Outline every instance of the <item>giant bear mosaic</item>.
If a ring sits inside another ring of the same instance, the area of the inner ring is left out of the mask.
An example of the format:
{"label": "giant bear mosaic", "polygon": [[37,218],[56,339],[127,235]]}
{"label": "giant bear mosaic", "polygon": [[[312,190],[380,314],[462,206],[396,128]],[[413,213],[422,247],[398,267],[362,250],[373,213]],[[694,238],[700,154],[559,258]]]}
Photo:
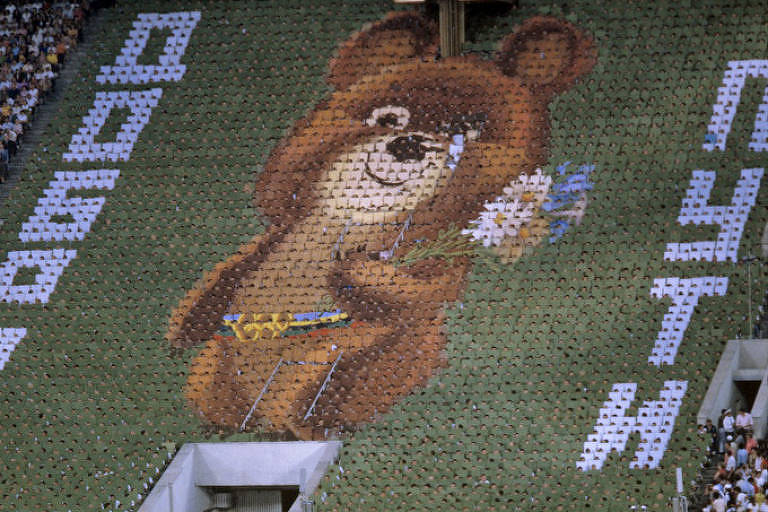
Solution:
{"label": "giant bear mosaic", "polygon": [[172,313],[167,338],[174,347],[203,346],[191,365],[185,396],[208,423],[231,429],[256,427],[306,438],[355,427],[375,420],[445,365],[444,308],[461,298],[474,249],[482,242],[506,261],[513,261],[548,234],[548,222],[541,218],[552,180],[538,169],[547,162],[549,102],[590,71],[597,56],[591,38],[568,22],[546,17],[531,18],[502,40],[495,61],[471,56],[437,58],[437,30],[432,23],[413,13],[397,13],[360,31],[343,44],[331,62],[328,80],[336,91],[299,122],[271,154],[262,173],[256,176],[256,204],[269,222],[267,229],[204,277]]}

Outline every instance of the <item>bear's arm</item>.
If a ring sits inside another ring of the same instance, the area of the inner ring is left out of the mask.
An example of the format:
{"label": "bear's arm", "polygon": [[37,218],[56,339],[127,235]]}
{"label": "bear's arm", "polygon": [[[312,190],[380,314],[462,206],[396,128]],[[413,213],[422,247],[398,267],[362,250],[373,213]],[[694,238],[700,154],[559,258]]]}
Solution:
{"label": "bear's arm", "polygon": [[205,274],[195,287],[189,291],[172,313],[166,338],[172,346],[185,348],[206,342],[220,326],[222,317],[226,312],[237,285],[246,272],[259,264],[267,253],[270,242],[280,236],[275,228],[271,227],[264,233],[256,236],[248,243],[240,247],[236,253],[223,262],[217,264],[211,272]]}
{"label": "bear's arm", "polygon": [[435,240],[439,234],[452,226],[462,229],[469,227],[470,221],[477,219],[484,209],[484,204],[502,195],[505,187],[523,172],[533,171],[539,163],[529,156],[531,152],[521,148],[510,147],[510,145],[491,143],[475,143],[465,151],[453,177],[445,187],[430,202],[425,202],[414,210],[411,227],[404,234],[404,238],[394,257],[405,255],[418,241]]}
{"label": "bear's arm", "polygon": [[377,318],[413,314],[414,304],[432,303],[436,307],[442,303],[456,300],[463,285],[469,262],[467,257],[457,258],[454,264],[438,257],[422,260],[411,266],[395,266],[394,262],[403,257],[420,242],[435,240],[441,232],[453,226],[463,228],[480,215],[485,202],[503,194],[503,189],[525,169],[533,169],[535,163],[524,149],[512,148],[505,144],[477,143],[465,151],[453,178],[432,200],[424,202],[412,212],[413,221],[394,254],[389,260],[373,260],[367,253],[351,252],[338,263],[329,283],[342,307],[362,320],[373,320]]}
{"label": "bear's arm", "polygon": [[412,267],[397,267],[388,261],[368,260],[364,254],[355,252],[337,264],[329,277],[329,288],[338,304],[356,320],[375,322],[402,320],[413,317],[422,317],[428,319],[435,315],[445,302],[454,302],[463,288],[469,262],[468,258],[459,258],[450,265],[444,260],[430,259],[421,261]]}

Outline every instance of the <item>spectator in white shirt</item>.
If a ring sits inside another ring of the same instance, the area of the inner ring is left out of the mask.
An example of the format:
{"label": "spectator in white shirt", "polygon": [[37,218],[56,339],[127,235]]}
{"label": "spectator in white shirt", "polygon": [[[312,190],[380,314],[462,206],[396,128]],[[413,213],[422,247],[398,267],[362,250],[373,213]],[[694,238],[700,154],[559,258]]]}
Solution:
{"label": "spectator in white shirt", "polygon": [[720,493],[715,493],[711,504],[711,508],[712,512],[726,512],[726,504],[725,500]]}
{"label": "spectator in white shirt", "polygon": [[732,414],[731,409],[727,409],[724,416],[723,421],[723,427],[726,435],[733,435],[734,431],[735,420]]}
{"label": "spectator in white shirt", "polygon": [[762,469],[759,471],[759,475],[756,480],[758,484],[761,488],[765,486],[766,482],[768,482],[768,469]]}
{"label": "spectator in white shirt", "polygon": [[747,433],[751,433],[753,429],[753,420],[751,415],[745,408],[741,408],[735,420],[735,430],[738,434],[743,435]]}

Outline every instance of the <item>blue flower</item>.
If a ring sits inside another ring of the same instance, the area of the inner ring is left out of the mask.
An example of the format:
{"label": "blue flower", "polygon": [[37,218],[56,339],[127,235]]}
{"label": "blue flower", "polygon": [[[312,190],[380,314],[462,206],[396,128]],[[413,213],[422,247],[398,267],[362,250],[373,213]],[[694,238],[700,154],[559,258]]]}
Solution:
{"label": "blue flower", "polygon": [[[551,190],[541,207],[545,212],[552,212],[561,208],[573,207],[582,195],[593,189],[593,184],[589,179],[590,174],[594,171],[595,166],[591,164],[583,164],[568,171],[572,161],[568,161],[556,167],[558,181],[551,186]],[[555,219],[550,222],[550,231],[552,235],[549,239],[550,243],[554,243],[570,228],[569,220]]]}

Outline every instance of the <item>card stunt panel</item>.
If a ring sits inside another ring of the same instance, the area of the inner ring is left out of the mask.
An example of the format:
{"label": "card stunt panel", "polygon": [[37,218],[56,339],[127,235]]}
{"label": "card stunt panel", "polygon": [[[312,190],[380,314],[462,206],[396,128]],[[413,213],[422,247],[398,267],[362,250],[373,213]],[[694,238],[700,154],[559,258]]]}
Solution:
{"label": "card stunt panel", "polygon": [[229,428],[245,427],[246,414],[251,424],[305,438],[330,430],[348,429],[371,421],[428,379],[442,363],[444,304],[460,298],[469,268],[471,238],[460,231],[487,211],[487,205],[506,192],[519,191],[518,203],[531,227],[506,230],[519,242],[547,223],[532,223],[546,194],[511,185],[547,162],[548,103],[591,69],[596,57],[591,38],[569,23],[552,18],[533,17],[503,40],[496,62],[466,56],[436,60],[437,29],[418,15],[401,12],[371,26],[344,43],[330,66],[329,81],[337,91],[294,127],[293,133],[274,150],[257,181],[255,203],[271,222],[267,230],[220,264],[186,295],[171,317],[167,340],[176,347],[204,346],[193,362],[185,393],[192,405],[209,423]]}

